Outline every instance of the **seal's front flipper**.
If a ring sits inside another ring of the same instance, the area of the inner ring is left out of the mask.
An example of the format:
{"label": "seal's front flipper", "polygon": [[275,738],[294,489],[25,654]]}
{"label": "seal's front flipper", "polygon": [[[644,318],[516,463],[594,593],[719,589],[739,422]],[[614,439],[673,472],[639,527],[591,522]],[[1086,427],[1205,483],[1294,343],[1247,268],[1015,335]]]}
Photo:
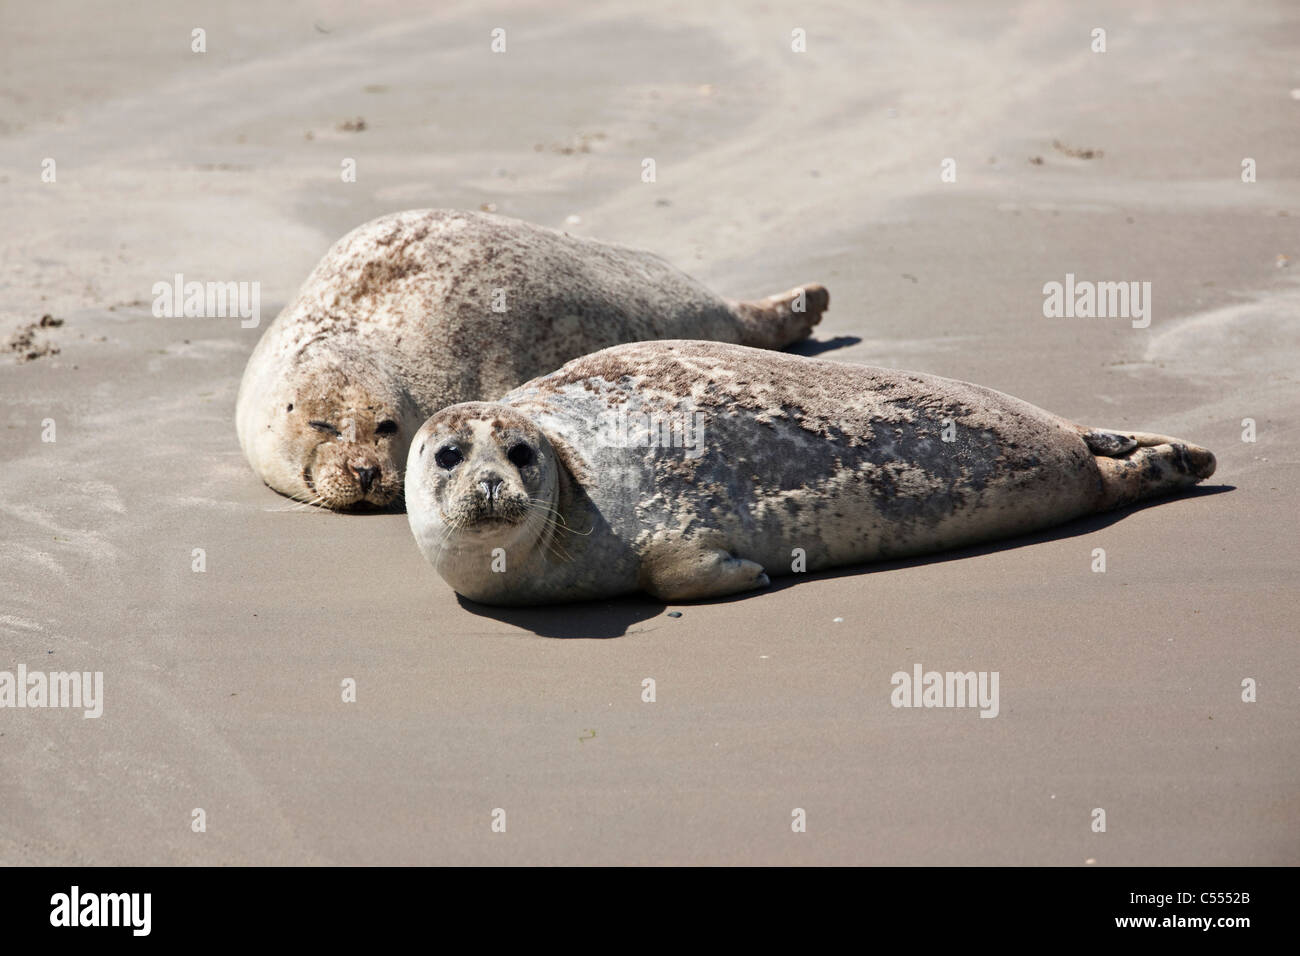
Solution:
{"label": "seal's front flipper", "polygon": [[762,566],[752,561],[736,558],[724,550],[701,550],[696,547],[678,547],[658,551],[644,560],[640,576],[642,588],[658,599],[666,601],[683,601],[725,596],[766,587],[771,583]]}
{"label": "seal's front flipper", "polygon": [[761,300],[732,303],[733,310],[741,318],[743,334],[740,344],[753,347],[779,349],[808,337],[813,327],[819,323],[829,304],[829,293],[825,287],[815,282]]}

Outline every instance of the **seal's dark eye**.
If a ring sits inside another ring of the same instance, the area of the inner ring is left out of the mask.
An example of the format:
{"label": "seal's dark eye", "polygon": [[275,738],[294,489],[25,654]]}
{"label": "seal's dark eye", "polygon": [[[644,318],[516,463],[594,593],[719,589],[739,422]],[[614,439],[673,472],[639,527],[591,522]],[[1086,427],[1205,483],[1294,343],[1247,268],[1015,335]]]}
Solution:
{"label": "seal's dark eye", "polygon": [[292,412],[294,408],[294,407],[293,403],[289,403],[286,409],[286,412]]}
{"label": "seal's dark eye", "polygon": [[388,435],[396,433],[397,429],[397,423],[391,420],[384,420],[377,425],[375,430],[377,435]]}
{"label": "seal's dark eye", "polygon": [[449,471],[463,460],[463,454],[454,446],[449,446],[439,450],[435,455],[435,460],[439,467]]}
{"label": "seal's dark eye", "polygon": [[535,458],[535,454],[532,448],[526,444],[521,442],[514,445],[508,450],[507,455],[510,462],[518,468],[523,468],[533,463]]}
{"label": "seal's dark eye", "polygon": [[337,436],[339,432],[337,428],[328,422],[312,420],[308,424],[316,430]]}

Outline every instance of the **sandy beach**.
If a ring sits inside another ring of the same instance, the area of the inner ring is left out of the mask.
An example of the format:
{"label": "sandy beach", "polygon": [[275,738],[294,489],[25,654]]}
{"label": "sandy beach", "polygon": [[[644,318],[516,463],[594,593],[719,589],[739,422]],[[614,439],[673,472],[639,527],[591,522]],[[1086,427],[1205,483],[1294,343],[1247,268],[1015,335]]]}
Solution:
{"label": "sandy beach", "polygon": [[[138,3],[122,8],[61,1],[0,8],[0,402],[0,670],[103,672],[102,717],[67,709],[0,709],[0,864],[799,864],[1268,865],[1300,863],[1300,519],[1300,9],[1289,3],[976,3],[458,3]],[[422,207],[481,209],[656,252],[726,296],[749,299],[814,280],[829,287],[832,307],[802,355],[928,372],[990,386],[1083,423],[1183,436],[1216,452],[1218,473],[1196,492],[963,552],[777,580],[753,596],[676,606],[643,598],[539,609],[493,610],[459,599],[419,554],[402,513],[351,517],[301,507],[264,487],[241,456],[233,419],[239,378],[258,337],[339,235],[385,212]],[[894,708],[891,676],[914,669],[999,673],[1000,710]],[[153,286],[175,277],[260,284],[260,320],[155,317]],[[1150,283],[1151,320],[1044,316],[1044,286],[1064,279]]]}

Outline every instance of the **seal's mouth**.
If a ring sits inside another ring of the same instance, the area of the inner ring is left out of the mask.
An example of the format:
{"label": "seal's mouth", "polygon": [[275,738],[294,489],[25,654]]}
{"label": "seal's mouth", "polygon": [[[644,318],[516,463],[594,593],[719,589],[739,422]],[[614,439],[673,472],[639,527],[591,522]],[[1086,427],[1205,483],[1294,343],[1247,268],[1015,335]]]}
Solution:
{"label": "seal's mouth", "polygon": [[452,514],[440,509],[440,515],[445,525],[452,529],[454,534],[465,534],[486,535],[517,527],[525,521],[526,514],[516,514],[512,511],[492,510],[479,508],[460,511]]}
{"label": "seal's mouth", "polygon": [[404,499],[399,494],[391,497],[373,494],[368,497],[360,497],[349,500],[331,500],[318,498],[317,503],[321,506],[341,513],[360,514],[400,513],[405,510]]}
{"label": "seal's mouth", "polygon": [[334,510],[350,514],[382,514],[401,513],[405,511],[404,503],[399,496],[388,501],[374,501],[367,499],[359,499],[349,504],[336,506]]}
{"label": "seal's mouth", "polygon": [[504,516],[498,513],[485,513],[462,521],[460,525],[460,531],[487,532],[513,527],[521,523],[522,519]]}
{"label": "seal's mouth", "polygon": [[401,512],[405,510],[405,501],[400,487],[395,490],[389,487],[387,482],[375,482],[368,488],[337,481],[328,468],[322,481],[313,471],[312,463],[307,463],[302,470],[301,477],[307,492],[306,500],[315,505],[333,511],[364,514]]}

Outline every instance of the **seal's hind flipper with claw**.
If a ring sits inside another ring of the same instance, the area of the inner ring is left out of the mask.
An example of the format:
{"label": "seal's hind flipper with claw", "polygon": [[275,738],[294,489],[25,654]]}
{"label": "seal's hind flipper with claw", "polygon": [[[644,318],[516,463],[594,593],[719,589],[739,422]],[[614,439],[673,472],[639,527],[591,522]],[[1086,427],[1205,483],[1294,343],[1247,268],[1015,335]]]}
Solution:
{"label": "seal's hind flipper with claw", "polygon": [[1082,436],[1089,449],[1094,455],[1102,457],[1117,457],[1133,450],[1139,446],[1135,438],[1112,431],[1097,429],[1082,430]]}
{"label": "seal's hind flipper with claw", "polygon": [[779,349],[807,338],[818,323],[829,306],[829,292],[822,284],[810,283],[760,300],[731,303],[733,310],[743,322],[743,337],[740,344],[752,347]]}
{"label": "seal's hind flipper with claw", "polygon": [[1100,510],[1109,510],[1149,498],[1170,494],[1191,487],[1213,475],[1216,467],[1216,457],[1206,449],[1174,437],[1142,432],[1125,432],[1076,426],[1089,450],[1093,452],[1102,480]]}

